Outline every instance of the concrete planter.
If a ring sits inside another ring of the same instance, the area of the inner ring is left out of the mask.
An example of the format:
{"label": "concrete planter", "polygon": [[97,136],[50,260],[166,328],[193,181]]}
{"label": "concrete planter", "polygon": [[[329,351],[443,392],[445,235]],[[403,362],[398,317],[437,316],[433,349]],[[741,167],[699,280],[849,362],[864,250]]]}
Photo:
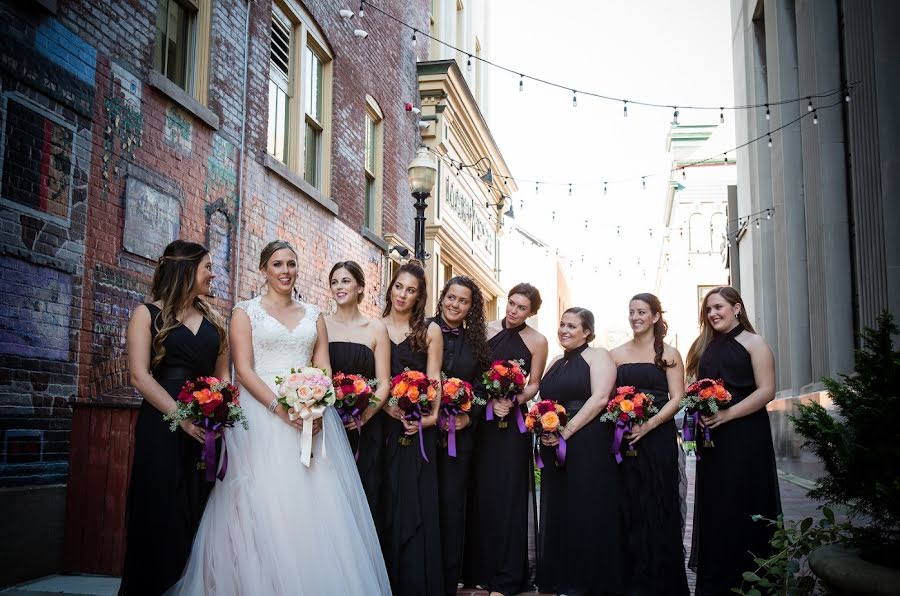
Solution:
{"label": "concrete planter", "polygon": [[826,587],[829,593],[835,596],[895,596],[900,593],[900,569],[881,566],[865,560],[860,556],[860,551],[838,544],[832,544],[817,549],[809,555],[808,563],[813,572]]}

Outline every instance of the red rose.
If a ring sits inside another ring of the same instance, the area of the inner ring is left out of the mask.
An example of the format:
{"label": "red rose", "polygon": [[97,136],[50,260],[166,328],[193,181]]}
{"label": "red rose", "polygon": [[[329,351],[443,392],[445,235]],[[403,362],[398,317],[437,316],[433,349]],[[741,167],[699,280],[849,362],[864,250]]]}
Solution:
{"label": "red rose", "polygon": [[541,415],[554,410],[553,404],[548,401],[543,401],[538,403],[538,410]]}
{"label": "red rose", "polygon": [[398,405],[401,409],[405,411],[409,411],[412,407],[412,402],[409,397],[405,396],[400,397],[398,401]]}

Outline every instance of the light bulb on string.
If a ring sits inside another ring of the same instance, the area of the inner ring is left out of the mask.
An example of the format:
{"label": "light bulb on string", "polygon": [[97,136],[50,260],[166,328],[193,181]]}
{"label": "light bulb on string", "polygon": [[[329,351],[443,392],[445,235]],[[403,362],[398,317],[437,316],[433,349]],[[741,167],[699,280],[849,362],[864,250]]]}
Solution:
{"label": "light bulb on string", "polygon": [[818,124],[817,112],[815,109],[813,112],[813,124],[816,125]]}
{"label": "light bulb on string", "polygon": [[604,184],[603,191],[604,195],[608,194],[607,193],[607,183],[605,180],[603,184]]}
{"label": "light bulb on string", "polygon": [[588,222],[587,218],[584,222],[584,230],[587,231],[588,229]]}
{"label": "light bulb on string", "polygon": [[760,220],[757,218],[755,221],[755,225],[758,230],[760,227]]}
{"label": "light bulb on string", "polygon": [[365,16],[364,7],[364,0],[361,0],[359,9],[358,14],[359,17],[362,18]]}
{"label": "light bulb on string", "polygon": [[642,176],[642,187],[645,191],[646,189],[646,176]]}
{"label": "light bulb on string", "polygon": [[554,210],[552,213],[552,222],[555,222],[556,217],[556,213]]}
{"label": "light bulb on string", "polygon": [[677,108],[677,107],[674,108],[673,117],[673,124],[675,125],[679,125],[678,120],[679,112]]}
{"label": "light bulb on string", "polygon": [[811,100],[811,97],[807,97],[808,101],[807,110],[808,112],[812,112],[814,108]]}
{"label": "light bulb on string", "polygon": [[539,183],[537,182],[535,182],[535,195],[537,195],[539,191]]}
{"label": "light bulb on string", "polygon": [[727,153],[724,153],[724,163],[727,164],[728,162],[728,158]]}
{"label": "light bulb on string", "polygon": [[415,29],[413,29],[412,42],[412,46],[415,47],[417,46],[417,30]]}
{"label": "light bulb on string", "polygon": [[572,187],[572,183],[569,183],[568,186],[568,196],[570,196],[571,197],[573,193]]}
{"label": "light bulb on string", "polygon": [[720,107],[720,123],[724,124],[725,120],[724,115],[724,107]]}
{"label": "light bulb on string", "polygon": [[628,117],[628,113],[627,100],[623,100],[623,117]]}
{"label": "light bulb on string", "polygon": [[653,236],[653,228],[649,228],[649,237],[652,238]]}
{"label": "light bulb on string", "polygon": [[850,92],[850,91],[848,88],[845,93],[844,98],[845,102],[849,103],[851,99]]}
{"label": "light bulb on string", "polygon": [[770,111],[769,106],[770,105],[766,104],[766,108],[765,117],[767,121],[770,120]]}
{"label": "light bulb on string", "polygon": [[519,88],[519,92],[522,92],[524,87],[524,79],[523,75],[520,74]]}
{"label": "light bulb on string", "polygon": [[767,220],[771,220],[772,216],[772,211],[771,209],[767,209],[766,212],[766,218]]}
{"label": "light bulb on string", "polygon": [[686,167],[683,167],[681,168],[683,180],[686,180]]}
{"label": "light bulb on string", "polygon": [[620,236],[621,228],[621,226],[617,226],[616,229],[616,235],[619,236]]}
{"label": "light bulb on string", "polygon": [[573,107],[577,107],[577,97],[576,92],[577,91],[573,90],[572,103]]}
{"label": "light bulb on string", "polygon": [[472,64],[471,62],[472,58],[471,55],[468,55],[467,62],[467,71],[470,72],[471,72],[472,68]]}
{"label": "light bulb on string", "polygon": [[767,143],[769,148],[772,148],[773,144],[772,138],[770,134],[768,137],[768,141]]}

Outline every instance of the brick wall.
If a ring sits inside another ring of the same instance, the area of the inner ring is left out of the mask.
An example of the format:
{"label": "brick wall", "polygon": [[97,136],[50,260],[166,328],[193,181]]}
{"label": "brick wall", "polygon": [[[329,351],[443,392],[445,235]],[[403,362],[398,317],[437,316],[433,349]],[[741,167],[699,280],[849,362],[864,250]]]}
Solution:
{"label": "brick wall", "polygon": [[[66,481],[73,398],[117,405],[135,398],[128,384],[124,333],[131,310],[145,299],[157,254],[168,238],[177,236],[209,245],[218,275],[216,306],[228,313],[237,278],[239,298],[252,297],[261,282],[256,263],[261,246],[276,236],[294,242],[301,254],[301,291],[305,299],[327,309],[331,306],[325,277],[334,260],[352,258],[363,264],[370,282],[363,308],[371,314],[378,312],[385,263],[382,249],[361,236],[365,94],[375,98],[384,114],[384,231],[412,240],[413,209],[406,185],[406,167],[420,138],[414,121],[402,105],[417,98],[414,48],[397,25],[373,13],[348,23],[337,14],[347,3],[331,1],[308,2],[306,7],[334,50],[331,198],[340,206],[337,217],[265,167],[267,92],[271,3],[250,2],[250,24],[246,30],[248,3],[238,0],[213,1],[208,107],[221,121],[216,131],[150,84],[156,0],[61,0],[55,15],[24,2],[0,4],[0,95],[2,99],[0,165],[0,453],[0,486],[47,484]],[[384,8],[427,30],[430,3],[425,0],[383,0]],[[245,30],[249,33],[245,153],[241,153]],[[352,36],[354,26],[369,31],[365,41]],[[423,59],[427,43],[416,48]]]}

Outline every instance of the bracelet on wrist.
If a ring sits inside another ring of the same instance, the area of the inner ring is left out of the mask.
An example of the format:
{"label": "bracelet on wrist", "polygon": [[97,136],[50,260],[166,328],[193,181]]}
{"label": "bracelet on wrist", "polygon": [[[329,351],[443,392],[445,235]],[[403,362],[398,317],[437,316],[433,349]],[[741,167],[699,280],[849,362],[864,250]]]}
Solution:
{"label": "bracelet on wrist", "polygon": [[274,398],[268,407],[268,410],[273,413],[274,413],[276,408],[278,404],[278,399]]}

